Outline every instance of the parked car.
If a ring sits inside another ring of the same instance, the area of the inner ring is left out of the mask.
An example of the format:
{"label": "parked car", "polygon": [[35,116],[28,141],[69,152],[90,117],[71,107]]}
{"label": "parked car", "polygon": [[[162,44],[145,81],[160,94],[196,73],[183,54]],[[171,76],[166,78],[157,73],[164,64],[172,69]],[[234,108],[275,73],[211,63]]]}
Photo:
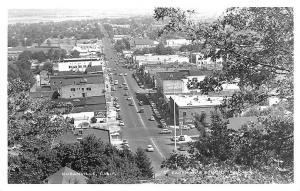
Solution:
{"label": "parked car", "polygon": [[122,76],[124,74],[120,73],[119,76]]}
{"label": "parked car", "polygon": [[179,140],[180,141],[185,141],[185,139],[184,135],[180,135]]}
{"label": "parked car", "polygon": [[125,83],[121,83],[124,85],[126,85],[126,82],[123,82]]}
{"label": "parked car", "polygon": [[[175,141],[175,137],[173,135],[171,138],[171,141]],[[176,141],[179,141],[179,136],[176,136]]]}
{"label": "parked car", "polygon": [[150,119],[150,121],[155,121],[155,120],[154,116],[151,116]]}
{"label": "parked car", "polygon": [[190,127],[186,125],[184,125],[180,128],[183,130],[190,130]]}
{"label": "parked car", "polygon": [[124,76],[127,76],[127,73],[124,73]]}
{"label": "parked car", "polygon": [[125,125],[123,121],[120,121],[119,124],[119,126],[124,126]]}
{"label": "parked car", "polygon": [[116,119],[119,120],[121,120],[122,119],[120,115],[117,115]]}
{"label": "parked car", "polygon": [[120,108],[116,108],[116,111],[119,112],[120,110]]}
{"label": "parked car", "polygon": [[163,134],[171,134],[172,132],[172,130],[167,129],[163,129],[158,133]]}
{"label": "parked car", "polygon": [[133,102],[131,102],[130,101],[129,106],[134,106]]}
{"label": "parked car", "polygon": [[128,96],[129,94],[130,93],[126,92],[125,91],[124,96]]}
{"label": "parked car", "polygon": [[196,127],[195,126],[194,124],[188,124],[188,128],[189,126],[191,130],[192,129]]}
{"label": "parked car", "polygon": [[131,101],[133,99],[130,97],[128,97],[127,100]]}
{"label": "parked car", "polygon": [[154,152],[154,149],[152,145],[147,145],[146,151],[149,152]]}
{"label": "parked car", "polygon": [[141,113],[144,113],[144,108],[142,108],[138,111]]}
{"label": "parked car", "polygon": [[126,86],[125,85],[124,90],[128,90],[128,87]]}
{"label": "parked car", "polygon": [[139,105],[142,106],[143,106],[143,101],[139,101]]}

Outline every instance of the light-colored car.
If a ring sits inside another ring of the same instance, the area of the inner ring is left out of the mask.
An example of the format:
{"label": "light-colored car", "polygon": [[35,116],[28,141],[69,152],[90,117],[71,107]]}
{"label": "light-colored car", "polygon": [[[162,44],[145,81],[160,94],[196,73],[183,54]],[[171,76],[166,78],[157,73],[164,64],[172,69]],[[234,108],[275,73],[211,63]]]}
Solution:
{"label": "light-colored car", "polygon": [[190,127],[186,125],[184,125],[180,128],[183,130],[190,130]]}
{"label": "light-colored car", "polygon": [[191,129],[195,128],[195,125],[193,124],[188,124],[188,125],[190,128]]}
{"label": "light-colored car", "polygon": [[120,110],[120,108],[116,108],[116,111],[119,112]]}
{"label": "light-colored car", "polygon": [[119,126],[124,126],[125,125],[123,121],[120,121],[119,124]]}
{"label": "light-colored car", "polygon": [[167,129],[163,129],[158,133],[163,134],[171,134],[173,132],[171,130]]}
{"label": "light-colored car", "polygon": [[119,76],[122,76],[124,74],[120,73]]}
{"label": "light-colored car", "polygon": [[128,97],[127,100],[132,100],[132,98],[130,97]]}
{"label": "light-colored car", "polygon": [[155,120],[154,116],[151,116],[150,119],[150,121],[155,121]]}
{"label": "light-colored car", "polygon": [[121,83],[124,85],[126,85],[126,82],[123,82],[125,83]]}
{"label": "light-colored car", "polygon": [[154,149],[152,145],[147,145],[146,151],[149,152],[154,152]]}
{"label": "light-colored car", "polygon": [[127,73],[124,73],[124,76],[127,76]]}

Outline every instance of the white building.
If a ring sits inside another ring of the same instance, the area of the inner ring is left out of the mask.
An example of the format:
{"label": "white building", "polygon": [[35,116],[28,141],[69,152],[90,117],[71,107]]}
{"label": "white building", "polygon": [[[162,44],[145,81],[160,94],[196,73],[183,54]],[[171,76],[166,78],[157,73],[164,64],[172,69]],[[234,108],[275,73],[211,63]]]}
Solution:
{"label": "white building", "polygon": [[201,68],[214,69],[218,68],[221,69],[222,67],[222,65],[223,59],[221,58],[215,60],[217,61],[213,61],[209,56],[209,58],[205,58],[203,53],[192,53],[190,58],[190,62],[195,64]]}
{"label": "white building", "polygon": [[146,64],[164,64],[177,62],[180,63],[185,63],[183,62],[189,63],[189,58],[184,56],[176,55],[154,55],[149,54],[145,55],[138,55],[134,57],[134,59],[137,63],[139,67],[140,66]]}
{"label": "white building", "polygon": [[88,66],[100,66],[98,65],[104,66],[104,59],[102,58],[73,58],[71,59],[64,59],[63,61],[56,63],[58,72],[59,71],[77,71],[84,72]]}
{"label": "white building", "polygon": [[174,48],[178,48],[182,46],[183,45],[187,45],[191,44],[191,40],[181,39],[168,39],[170,40],[166,40],[166,46]]}

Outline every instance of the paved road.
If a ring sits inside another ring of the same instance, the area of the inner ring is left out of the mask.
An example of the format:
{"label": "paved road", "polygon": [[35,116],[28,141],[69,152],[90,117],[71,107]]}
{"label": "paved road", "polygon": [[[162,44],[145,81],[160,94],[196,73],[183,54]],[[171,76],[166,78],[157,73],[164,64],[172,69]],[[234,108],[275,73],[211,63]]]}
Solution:
{"label": "paved road", "polygon": [[[108,38],[104,38],[103,41],[104,47],[104,51],[106,58],[109,62],[107,67],[113,69],[117,70],[111,72],[119,75],[113,75],[113,79],[119,81],[119,84],[123,84],[124,82],[128,85],[129,89],[124,91],[124,88],[120,88],[116,86],[116,91],[112,93],[112,95],[118,97],[118,102],[121,109],[120,114],[125,125],[122,129],[122,138],[128,140],[131,150],[134,151],[139,147],[144,148],[144,149],[150,144],[154,147],[155,151],[153,152],[147,152],[148,155],[152,162],[152,164],[156,173],[159,173],[161,163],[165,158],[169,156],[172,151],[174,147],[170,139],[172,135],[163,135],[159,134],[160,128],[158,128],[158,121],[150,121],[149,119],[153,113],[151,109],[150,105],[139,106],[136,97],[136,92],[145,92],[145,90],[140,88],[132,76],[132,72],[127,69],[123,68],[120,64],[118,65],[116,64],[118,60],[116,53],[113,49],[110,41]],[[129,105],[130,102],[125,99],[130,96],[133,100],[134,106]],[[144,113],[139,113],[139,111],[142,106],[144,109]],[[127,76],[119,76],[120,73],[127,73]],[[123,96],[125,92],[129,92],[129,96]]]}
{"label": "paved road", "polygon": [[[174,146],[168,144],[171,144],[170,137],[172,135],[160,135],[159,132],[161,130],[158,126],[158,121],[150,121],[149,119],[152,114],[152,111],[149,105],[142,106],[144,109],[144,113],[139,113],[141,106],[138,105],[138,101],[136,98],[136,91],[143,91],[139,87],[136,82],[132,77],[132,72],[127,69],[123,68],[119,65],[114,64],[118,60],[116,55],[112,48],[112,46],[108,39],[103,39],[104,46],[105,58],[109,60],[108,68],[116,68],[116,71],[113,71],[113,73],[126,73],[129,75],[125,76],[113,75],[114,80],[118,80],[120,84],[124,83],[128,84],[129,89],[125,90],[116,86],[117,91],[113,92],[114,96],[118,97],[118,102],[121,109],[120,114],[125,125],[122,129],[122,135],[123,139],[127,139],[129,143],[131,150],[135,151],[138,147],[145,148],[150,144],[154,147],[155,151],[147,153],[151,159],[155,172],[159,171],[161,162],[167,157],[168,157]],[[130,102],[125,99],[130,96],[133,100],[134,106],[129,105]],[[129,96],[123,96],[125,92],[129,92]]]}

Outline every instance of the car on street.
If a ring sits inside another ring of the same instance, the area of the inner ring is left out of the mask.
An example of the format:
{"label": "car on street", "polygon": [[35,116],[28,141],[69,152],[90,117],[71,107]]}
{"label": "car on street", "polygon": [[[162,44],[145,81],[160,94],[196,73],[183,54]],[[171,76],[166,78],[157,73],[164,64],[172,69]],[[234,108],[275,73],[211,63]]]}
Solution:
{"label": "car on street", "polygon": [[195,125],[193,124],[188,124],[188,127],[191,129],[195,128]]}
{"label": "car on street", "polygon": [[155,121],[155,120],[154,116],[151,116],[149,120],[151,121]]}
{"label": "car on street", "polygon": [[180,135],[179,137],[179,141],[185,141],[185,139],[184,135]]}
{"label": "car on street", "polygon": [[130,97],[128,97],[127,100],[131,101],[133,99]]}
{"label": "car on street", "polygon": [[121,83],[124,85],[126,85],[126,82],[123,82],[125,83]]}
{"label": "car on street", "polygon": [[117,115],[116,119],[119,120],[121,120],[122,119],[120,115]]}
{"label": "car on street", "polygon": [[190,127],[186,125],[184,125],[180,128],[183,130],[190,130]]}
{"label": "car on street", "polygon": [[146,151],[149,152],[154,152],[154,149],[152,145],[147,145]]}
{"label": "car on street", "polygon": [[134,106],[133,102],[131,102],[130,101],[129,106]]}
{"label": "car on street", "polygon": [[126,86],[125,85],[124,90],[128,90],[128,87]]}
{"label": "car on street", "polygon": [[123,121],[120,121],[119,124],[119,126],[124,126],[125,125]]}
{"label": "car on street", "polygon": [[144,108],[142,108],[138,111],[141,113],[144,113]]}
{"label": "car on street", "polygon": [[120,73],[119,76],[122,76],[124,74]]}
{"label": "car on street", "polygon": [[[171,138],[171,141],[175,141],[175,137],[173,135]],[[179,141],[179,136],[176,136],[176,141]]]}
{"label": "car on street", "polygon": [[139,101],[139,105],[142,106],[143,106],[143,101]]}
{"label": "car on street", "polygon": [[119,85],[118,88],[122,88],[122,85]]}
{"label": "car on street", "polygon": [[116,111],[119,112],[120,110],[120,108],[116,108]]}
{"label": "car on street", "polygon": [[124,96],[128,96],[129,94],[130,93],[126,92],[125,91]]}
{"label": "car on street", "polygon": [[124,73],[124,76],[127,76],[127,73]]}
{"label": "car on street", "polygon": [[163,129],[158,133],[163,134],[171,134],[172,132],[172,130],[167,129]]}

